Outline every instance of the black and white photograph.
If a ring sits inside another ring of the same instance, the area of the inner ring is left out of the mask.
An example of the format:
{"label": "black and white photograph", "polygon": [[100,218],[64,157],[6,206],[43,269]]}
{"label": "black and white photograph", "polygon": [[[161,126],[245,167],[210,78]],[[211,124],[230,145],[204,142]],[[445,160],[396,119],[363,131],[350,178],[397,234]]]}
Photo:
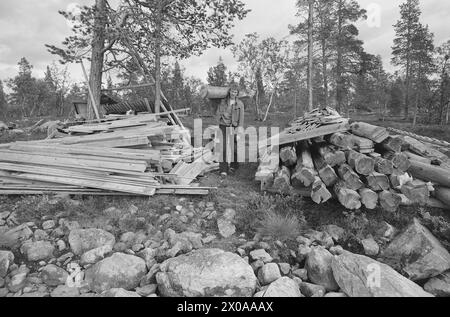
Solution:
{"label": "black and white photograph", "polygon": [[444,0],[0,0],[0,303],[12,298],[139,298],[169,313],[196,313],[201,315],[236,312],[278,313],[308,302],[308,298],[349,298],[450,297],[450,1]]}

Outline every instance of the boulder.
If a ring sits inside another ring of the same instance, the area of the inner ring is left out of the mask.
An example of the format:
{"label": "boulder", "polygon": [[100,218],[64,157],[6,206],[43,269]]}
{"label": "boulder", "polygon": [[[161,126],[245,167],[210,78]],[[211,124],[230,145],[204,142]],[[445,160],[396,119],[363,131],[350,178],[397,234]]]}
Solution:
{"label": "boulder", "polygon": [[45,266],[42,270],[40,274],[40,277],[45,284],[49,286],[53,286],[64,285],[66,282],[69,275],[65,270],[55,265],[50,264],[50,265]]}
{"label": "boulder", "polygon": [[115,288],[122,288],[126,290],[132,290],[139,286],[141,279],[146,275],[147,271],[146,264],[144,260],[136,256],[119,253],[115,253],[114,255],[99,262],[87,270],[85,274],[85,279],[88,283],[92,291],[99,293]]}
{"label": "boulder", "polygon": [[401,234],[391,242],[382,255],[386,262],[396,267],[399,266],[408,276],[411,280],[415,281],[422,280],[437,276],[445,272],[450,269],[450,254],[431,233],[431,232],[420,223],[418,219],[414,219],[413,223]]}
{"label": "boulder", "polygon": [[326,291],[326,289],[322,286],[309,283],[302,282],[301,284],[300,282],[300,289],[301,293],[307,297],[322,297],[325,295]]}
{"label": "boulder", "polygon": [[255,295],[255,297],[267,297],[271,298],[284,297],[303,297],[300,291],[297,283],[293,280],[287,277],[281,277],[267,287],[266,291],[262,291]]}
{"label": "boulder", "polygon": [[333,256],[330,252],[323,248],[314,248],[309,254],[306,261],[305,269],[307,270],[309,279],[312,283],[323,286],[328,291],[334,291],[339,290],[339,286],[336,282],[333,275],[331,264]]}
{"label": "boulder", "polygon": [[433,278],[428,281],[424,286],[425,291],[426,291],[438,297],[450,297],[450,271],[447,271],[447,272],[443,274]]}
{"label": "boulder", "polygon": [[120,288],[115,288],[106,291],[101,294],[101,297],[141,297],[140,295],[135,292],[128,291],[124,289]]}
{"label": "boulder", "polygon": [[376,261],[368,257],[346,252],[339,256],[332,259],[332,268],[335,279],[343,292],[350,297],[431,297],[432,295],[426,292],[418,285],[404,277],[387,265]]}
{"label": "boulder", "polygon": [[24,288],[26,284],[27,280],[27,276],[29,272],[29,270],[23,270],[13,276],[12,276],[8,284],[8,288],[11,292],[15,293]]}
{"label": "boulder", "polygon": [[112,252],[112,248],[111,245],[107,245],[100,247],[86,252],[82,255],[80,260],[80,264],[84,266],[91,264],[94,264],[104,259],[108,254]]}
{"label": "boulder", "polygon": [[4,278],[7,275],[10,265],[14,263],[14,256],[12,252],[8,251],[0,251],[0,278]]}
{"label": "boulder", "polygon": [[229,238],[235,234],[236,232],[236,228],[232,221],[229,220],[225,218],[220,218],[217,220],[217,224],[219,231],[220,235],[224,238]]}
{"label": "boulder", "polygon": [[21,243],[29,239],[33,235],[33,231],[26,225],[28,224],[23,224],[19,226],[9,230],[3,233],[0,232],[0,248],[4,248],[2,247],[14,249],[19,247]]}
{"label": "boulder", "polygon": [[161,264],[161,272],[156,275],[159,291],[162,296],[169,297],[251,297],[255,292],[257,281],[256,277],[250,265],[237,255],[217,249],[204,249],[202,250],[194,251],[189,254],[170,259]]}
{"label": "boulder", "polygon": [[250,257],[253,261],[257,261],[259,260],[265,262],[263,263],[268,263],[273,261],[273,258],[263,249],[258,249],[260,250],[255,250],[250,252]]}
{"label": "boulder", "polygon": [[53,253],[55,249],[51,242],[47,241],[38,241],[34,242],[27,242],[22,245],[21,249],[21,253],[25,255],[29,262],[30,261],[36,262],[39,261],[49,259],[53,257]]}
{"label": "boulder", "polygon": [[77,288],[73,287],[69,287],[64,285],[59,285],[50,295],[51,297],[55,297],[59,298],[63,297],[70,298],[79,297],[80,295],[79,291]]}
{"label": "boulder", "polygon": [[364,249],[365,254],[368,256],[376,256],[378,255],[380,250],[379,246],[375,240],[371,237],[361,241],[361,243]]}
{"label": "boulder", "polygon": [[115,240],[114,236],[110,233],[100,229],[75,229],[70,232],[69,237],[69,243],[73,253],[77,255],[81,255],[86,252],[94,249],[108,245],[112,248],[115,244]]}
{"label": "boulder", "polygon": [[259,270],[258,274],[258,278],[262,286],[263,285],[267,285],[281,278],[281,273],[279,267],[276,263],[269,263],[265,265]]}
{"label": "boulder", "polygon": [[337,243],[344,239],[345,234],[345,230],[342,228],[338,226],[334,225],[328,225],[323,228],[325,232],[329,234],[336,243]]}

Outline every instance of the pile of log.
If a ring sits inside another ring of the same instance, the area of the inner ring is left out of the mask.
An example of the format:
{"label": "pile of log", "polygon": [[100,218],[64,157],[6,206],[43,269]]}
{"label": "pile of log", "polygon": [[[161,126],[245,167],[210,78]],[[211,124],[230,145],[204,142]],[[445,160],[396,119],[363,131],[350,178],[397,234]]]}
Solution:
{"label": "pile of log", "polygon": [[[119,117],[103,122],[70,127],[64,131],[70,134],[63,137],[38,141],[20,142],[0,145],[0,195],[48,194],[57,193],[64,193],[80,195],[127,195],[150,196],[157,194],[207,195],[210,189],[197,186],[193,182],[200,174],[219,168],[210,150],[204,149],[194,149],[188,141],[190,132],[177,125],[171,125],[163,121],[158,121],[160,115],[137,115],[139,116]],[[180,165],[185,168],[180,171]]]}
{"label": "pile of log", "polygon": [[[332,122],[337,131],[330,131],[330,126],[318,127],[325,132],[320,135],[314,129],[298,130],[295,137],[290,138],[290,143],[280,142],[280,146],[270,148],[260,160],[260,165],[255,180],[260,181],[262,190],[286,194],[294,193],[310,197],[316,204],[322,204],[334,198],[347,209],[356,210],[363,207],[372,210],[379,206],[385,210],[395,212],[402,205],[419,205],[450,209],[450,160],[448,156],[434,148],[432,144],[425,143],[409,136],[390,134],[387,129],[369,124],[360,122],[349,124],[346,131],[342,131],[342,121],[334,114],[329,112],[320,120]],[[300,125],[311,124],[309,115],[294,121],[288,129],[281,133],[282,140]]]}

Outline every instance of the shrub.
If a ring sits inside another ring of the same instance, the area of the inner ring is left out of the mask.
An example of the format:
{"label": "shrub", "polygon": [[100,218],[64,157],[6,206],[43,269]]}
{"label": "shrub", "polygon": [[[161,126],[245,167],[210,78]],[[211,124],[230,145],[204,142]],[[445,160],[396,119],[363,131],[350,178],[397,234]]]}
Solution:
{"label": "shrub", "polygon": [[264,237],[271,237],[276,240],[279,240],[283,242],[296,239],[300,232],[300,223],[298,219],[295,215],[282,215],[270,209],[265,215],[263,219],[259,225],[258,232]]}

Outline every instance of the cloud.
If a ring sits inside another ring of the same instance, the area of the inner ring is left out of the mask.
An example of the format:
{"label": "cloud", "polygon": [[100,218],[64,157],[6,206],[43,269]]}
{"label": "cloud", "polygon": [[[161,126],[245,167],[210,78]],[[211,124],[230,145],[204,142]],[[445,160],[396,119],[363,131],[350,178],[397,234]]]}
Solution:
{"label": "cloud", "polygon": [[[58,14],[58,10],[65,9],[72,3],[92,4],[93,0],[70,1],[60,0],[47,0],[43,1],[29,0],[0,0],[0,79],[4,79],[15,75],[17,70],[16,65],[21,57],[26,57],[34,66],[34,76],[42,76],[46,66],[58,58],[48,53],[44,44],[59,44],[64,38],[70,34],[70,29],[63,17]],[[233,32],[236,42],[240,41],[247,33],[257,32],[263,37],[273,36],[279,39],[286,37],[289,33],[288,25],[297,23],[295,0],[243,0],[251,11],[245,20],[237,22]],[[392,27],[400,16],[399,11],[399,6],[405,0],[357,0],[363,8],[378,6],[381,13],[379,21],[379,27],[370,26],[365,22],[359,24],[360,30],[360,37],[365,43],[365,48],[369,53],[381,55],[388,70],[393,70],[390,61],[391,47],[395,34]],[[429,25],[431,30],[435,35],[436,44],[440,44],[449,39],[447,22],[450,11],[450,1],[438,0],[421,0],[421,6],[423,13],[422,22]],[[217,63],[218,59],[222,57],[230,70],[236,70],[236,63],[229,49],[213,49],[206,50],[201,57],[194,57],[182,62],[188,76],[195,76],[205,80],[208,68]],[[82,76],[78,65],[73,65],[70,69],[74,79],[81,80]]]}

